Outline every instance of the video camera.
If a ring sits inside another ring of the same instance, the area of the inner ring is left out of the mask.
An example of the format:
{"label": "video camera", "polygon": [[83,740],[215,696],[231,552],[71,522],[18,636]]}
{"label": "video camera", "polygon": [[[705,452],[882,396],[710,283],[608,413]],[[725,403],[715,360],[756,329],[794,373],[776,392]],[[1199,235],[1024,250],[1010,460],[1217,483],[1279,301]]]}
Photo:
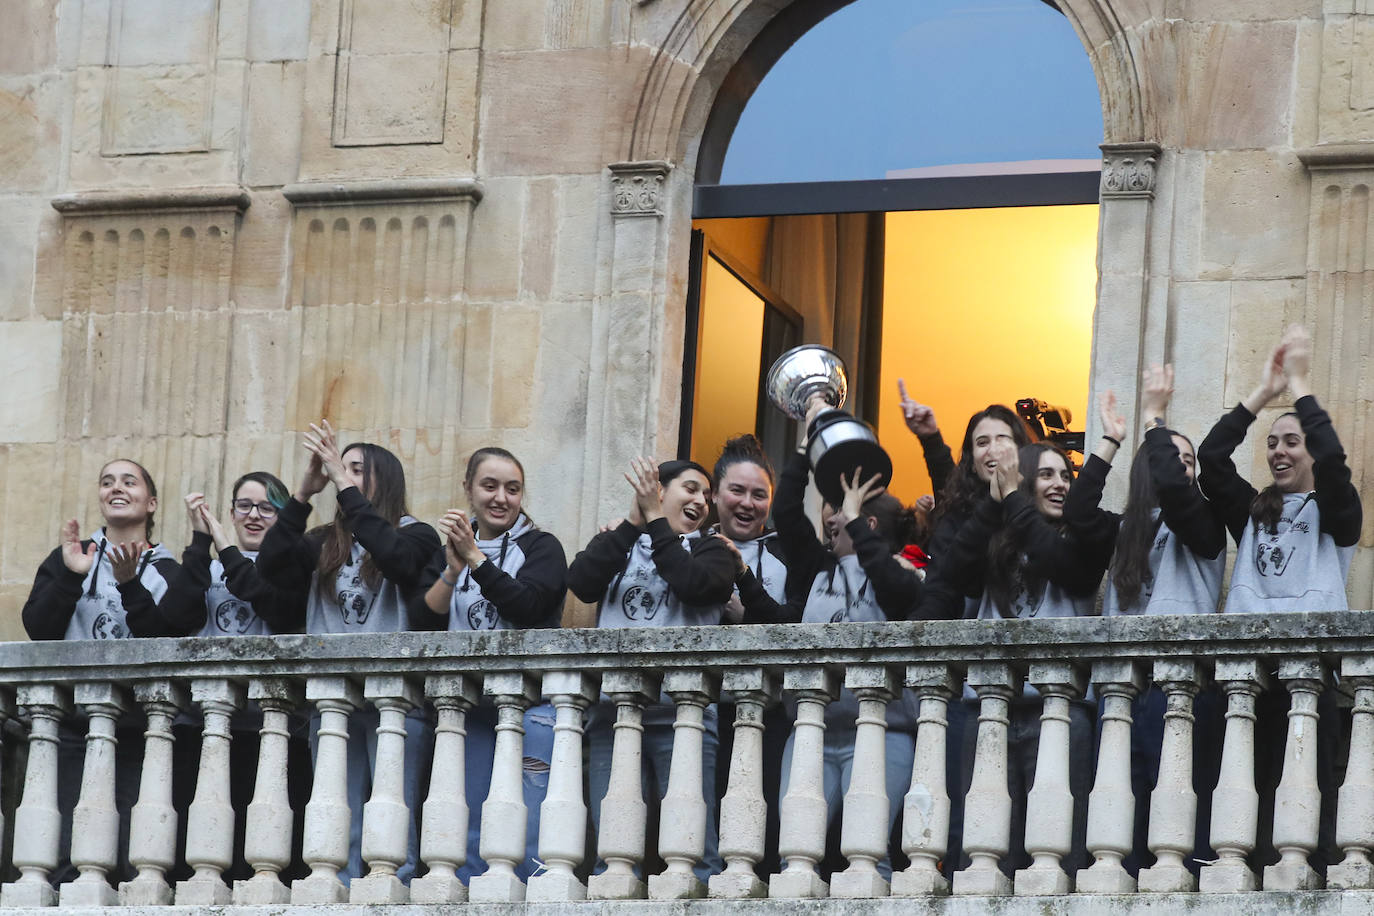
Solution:
{"label": "video camera", "polygon": [[1016,401],[1016,411],[1039,441],[1049,441],[1069,451],[1084,453],[1085,433],[1081,431],[1070,431],[1068,427],[1072,420],[1071,412],[1068,408],[1049,404],[1043,400],[1032,398],[1024,398]]}

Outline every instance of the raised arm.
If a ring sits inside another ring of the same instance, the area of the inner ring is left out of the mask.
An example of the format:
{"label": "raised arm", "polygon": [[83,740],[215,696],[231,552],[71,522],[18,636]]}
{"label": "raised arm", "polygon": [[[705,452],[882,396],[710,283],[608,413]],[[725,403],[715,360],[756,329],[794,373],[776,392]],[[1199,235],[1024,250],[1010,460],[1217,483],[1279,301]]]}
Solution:
{"label": "raised arm", "polygon": [[81,596],[84,579],[94,559],[96,548],[94,543],[82,541],[77,521],[73,519],[63,524],[59,545],[48,555],[38,569],[28,597],[22,609],[21,618],[26,632],[31,640],[54,640],[63,638]]}

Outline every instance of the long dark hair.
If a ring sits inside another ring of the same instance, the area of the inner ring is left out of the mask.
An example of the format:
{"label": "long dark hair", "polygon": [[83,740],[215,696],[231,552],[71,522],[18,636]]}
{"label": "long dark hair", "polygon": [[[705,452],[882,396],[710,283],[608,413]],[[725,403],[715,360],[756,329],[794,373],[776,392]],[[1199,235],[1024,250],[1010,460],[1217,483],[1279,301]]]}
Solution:
{"label": "long dark hair", "polygon": [[[123,458],[114,458],[102,465],[99,479],[103,478],[105,469],[114,463],[123,462],[134,465],[139,471],[152,498],[157,498],[157,487],[148,470],[140,463],[131,459]],[[155,512],[149,512],[146,517],[145,524],[145,535],[147,540],[151,545],[154,526],[154,518]]]}
{"label": "long dark hair", "polygon": [[957,467],[937,499],[932,524],[933,529],[948,514],[960,519],[971,512],[974,500],[981,494],[988,492],[988,484],[978,476],[973,464],[973,433],[977,425],[986,418],[1005,422],[1010,429],[1013,439],[1019,450],[1034,441],[1023,420],[1012,410],[1004,405],[993,404],[971,416],[966,427]]}
{"label": "long dark hair", "polygon": [[[381,446],[368,443],[353,443],[340,450],[340,456],[356,448],[363,454],[363,492],[379,515],[394,527],[398,527],[402,517],[408,514],[406,503],[406,487],[403,467],[395,455]],[[333,523],[314,529],[324,536],[318,567],[320,580],[328,590],[332,591],[334,579],[351,554],[353,535],[345,523],[342,513],[337,513]],[[362,566],[363,578],[370,587],[377,588],[383,576],[370,555],[365,553]]]}
{"label": "long dark hair", "polygon": [[[1251,504],[1250,515],[1255,524],[1271,534],[1275,533],[1282,514],[1284,492],[1280,491],[1276,483],[1272,483],[1257,493]],[[1284,417],[1298,417],[1298,413],[1290,411],[1283,414],[1274,420],[1274,424]]]}
{"label": "long dark hair", "polygon": [[876,522],[876,533],[884,539],[890,553],[899,553],[907,544],[916,542],[918,536],[916,511],[911,507],[904,506],[897,497],[888,492],[883,492],[867,500],[863,505],[861,511],[863,517],[873,517]]}
{"label": "long dark hair", "polygon": [[[1033,595],[1045,584],[1042,577],[1031,575],[1022,562],[1022,544],[1004,524],[989,541],[985,588],[998,612],[1005,617],[1012,617],[1012,599],[1020,590]],[[1032,442],[1019,449],[1018,466],[1021,478],[1018,492],[1033,500],[1041,458],[1046,451],[1058,455],[1072,476],[1074,467],[1066,452],[1053,442]],[[1062,530],[1062,521],[1053,524]]]}
{"label": "long dark hair", "polygon": [[1153,514],[1159,503],[1156,485],[1150,468],[1147,450],[1143,446],[1135,454],[1130,470],[1127,501],[1116,542],[1110,575],[1120,607],[1124,609],[1133,608],[1139,601],[1142,591],[1151,580],[1149,557],[1160,524]]}

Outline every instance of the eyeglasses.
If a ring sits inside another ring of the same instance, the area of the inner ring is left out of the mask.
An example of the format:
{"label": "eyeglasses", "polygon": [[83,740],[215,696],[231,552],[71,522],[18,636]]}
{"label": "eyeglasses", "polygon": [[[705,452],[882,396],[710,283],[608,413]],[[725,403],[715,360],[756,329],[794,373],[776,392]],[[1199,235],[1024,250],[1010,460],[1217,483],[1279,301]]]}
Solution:
{"label": "eyeglasses", "polygon": [[255,507],[260,517],[264,519],[271,519],[277,515],[278,509],[269,502],[255,502],[246,499],[234,500],[232,505],[235,515],[247,518]]}

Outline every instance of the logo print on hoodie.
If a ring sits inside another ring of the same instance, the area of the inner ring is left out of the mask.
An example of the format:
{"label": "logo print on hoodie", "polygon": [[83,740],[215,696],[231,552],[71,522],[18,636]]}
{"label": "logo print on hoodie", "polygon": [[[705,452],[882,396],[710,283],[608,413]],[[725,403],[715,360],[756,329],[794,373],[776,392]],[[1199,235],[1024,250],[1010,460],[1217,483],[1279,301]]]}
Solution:
{"label": "logo print on hoodie", "polygon": [[223,632],[229,635],[241,635],[249,628],[253,615],[248,605],[237,598],[229,598],[218,605],[214,612],[214,619],[217,627]]}
{"label": "logo print on hoodie", "polygon": [[467,607],[467,620],[471,630],[495,630],[498,616],[496,607],[490,600],[480,599]]}
{"label": "logo print on hoodie", "polygon": [[377,595],[366,587],[359,572],[353,572],[346,586],[337,593],[337,601],[345,624],[365,625]]}
{"label": "logo print on hoodie", "polygon": [[119,612],[120,608],[116,601],[112,599],[106,599],[106,610],[97,615],[92,625],[92,639],[118,639],[129,638],[130,634],[120,618]]}
{"label": "logo print on hoodie", "polygon": [[645,619],[653,619],[656,615],[658,608],[657,600],[651,591],[645,587],[636,585],[626,590],[621,599],[623,613],[629,619],[634,620],[638,619],[642,611]]}
{"label": "logo print on hoodie", "polygon": [[1283,575],[1293,556],[1293,551],[1286,551],[1282,544],[1257,544],[1255,562],[1257,570],[1261,576],[1267,577],[1271,575],[1278,577]]}

